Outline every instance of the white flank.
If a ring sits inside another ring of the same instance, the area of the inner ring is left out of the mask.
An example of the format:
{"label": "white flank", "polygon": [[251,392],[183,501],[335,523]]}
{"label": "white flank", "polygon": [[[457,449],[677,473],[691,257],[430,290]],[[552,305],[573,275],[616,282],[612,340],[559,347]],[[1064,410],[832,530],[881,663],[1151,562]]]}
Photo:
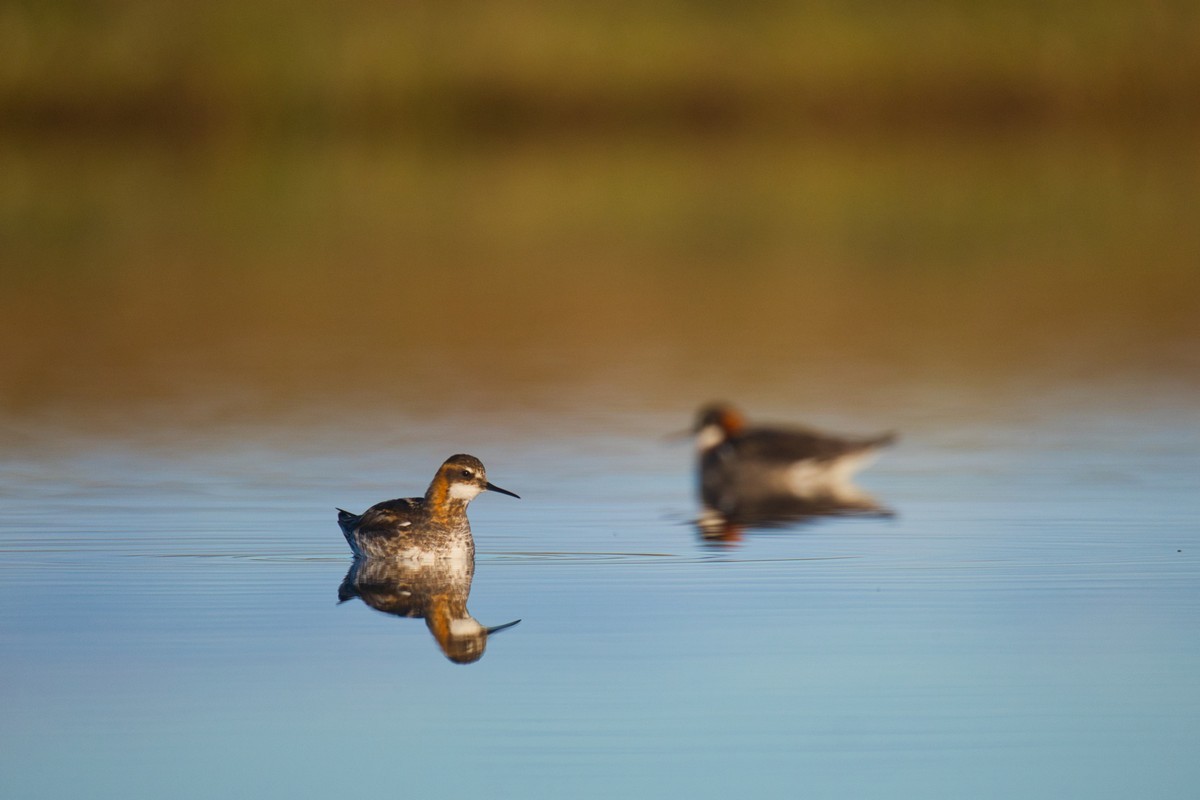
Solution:
{"label": "white flank", "polygon": [[847,483],[853,475],[873,463],[878,458],[878,453],[874,450],[862,451],[839,459],[832,465],[832,472],[833,480],[838,483]]}
{"label": "white flank", "polygon": [[788,488],[793,494],[799,497],[806,497],[822,490],[828,483],[831,477],[828,469],[813,460],[804,460],[793,463],[787,470],[785,480]]}
{"label": "white flank", "polygon": [[851,497],[861,494],[851,483],[852,476],[875,460],[877,453],[866,451],[840,458],[831,463],[812,460],[804,460],[796,462],[787,469],[785,481],[788,488],[795,495],[802,498],[829,493]]}

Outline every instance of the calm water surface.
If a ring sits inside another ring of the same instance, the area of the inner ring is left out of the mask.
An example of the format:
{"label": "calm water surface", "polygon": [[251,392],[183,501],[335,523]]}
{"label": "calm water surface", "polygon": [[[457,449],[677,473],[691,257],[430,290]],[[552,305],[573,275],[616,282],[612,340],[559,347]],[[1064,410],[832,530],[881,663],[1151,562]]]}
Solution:
{"label": "calm water surface", "polygon": [[[220,3],[156,12],[137,3],[17,3],[0,17],[0,800],[255,798],[1194,798],[1200,795],[1200,163],[1194,2],[1066,4],[847,4],[747,10],[720,3],[608,3],[603,11],[472,3],[468,12],[402,3]],[[894,428],[903,438],[862,480],[895,516],[825,518],[712,543],[697,534],[689,447],[663,436],[684,427],[700,403],[724,398],[757,415],[865,434]],[[351,561],[334,512],[422,491],[444,457],[478,454],[494,481],[523,497],[482,496],[470,510],[479,551],[466,593],[467,573],[386,575],[345,603]],[[381,612],[464,603],[483,626],[522,622],[489,638],[475,663],[453,664],[442,648],[455,628]]]}
{"label": "calm water surface", "polygon": [[[714,546],[696,534],[688,447],[661,438],[686,423],[691,408],[543,414],[533,423],[520,413],[364,421],[347,433],[335,419],[299,430],[277,425],[85,435],[49,427],[24,429],[2,456],[0,531],[0,795],[13,798],[300,797],[340,793],[463,796],[1192,797],[1200,774],[1196,734],[1200,708],[1200,431],[1189,392],[1072,392],[935,419],[913,410],[825,419],[850,430],[897,426],[906,438],[862,479],[896,517],[827,519]],[[484,495],[471,508],[479,552],[468,609],[485,625],[524,620],[489,640],[483,658],[465,667],[447,661],[424,622],[382,614],[358,601],[337,604],[338,589],[351,563],[332,511],[422,490],[441,458],[461,448],[483,457],[492,479],[524,499]],[[800,413],[782,403],[765,404],[778,418]]]}
{"label": "calm water surface", "polygon": [[[422,797],[1195,797],[1200,772],[1200,468],[1197,162],[1194,135],[1141,138],[1044,134],[952,139],[889,136],[532,142],[445,149],[348,142],[176,147],[53,142],[0,148],[0,623],[0,798]],[[862,480],[895,517],[824,519],[713,544],[697,534],[689,446],[663,436],[684,427],[702,401],[739,401],[750,414],[858,433],[897,429],[902,439]],[[523,497],[483,496],[470,509],[478,550],[467,608],[485,626],[522,622],[489,638],[477,662],[452,664],[429,625],[338,598],[351,562],[333,512],[423,491],[437,465],[455,451],[481,456],[493,481]]]}

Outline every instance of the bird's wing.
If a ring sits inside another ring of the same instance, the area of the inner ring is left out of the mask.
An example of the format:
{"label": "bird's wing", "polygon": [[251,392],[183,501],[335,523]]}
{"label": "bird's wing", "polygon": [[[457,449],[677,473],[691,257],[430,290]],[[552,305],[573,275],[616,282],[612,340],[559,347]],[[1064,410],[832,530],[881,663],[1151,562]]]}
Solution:
{"label": "bird's wing", "polygon": [[357,518],[357,534],[360,539],[379,535],[394,536],[398,533],[402,534],[412,526],[414,517],[423,509],[423,498],[402,498],[380,502],[373,506]]}
{"label": "bird's wing", "polygon": [[830,461],[855,452],[871,449],[887,443],[883,437],[870,439],[844,438],[802,428],[774,429],[751,429],[732,441],[738,456],[766,462],[785,464],[803,460]]}

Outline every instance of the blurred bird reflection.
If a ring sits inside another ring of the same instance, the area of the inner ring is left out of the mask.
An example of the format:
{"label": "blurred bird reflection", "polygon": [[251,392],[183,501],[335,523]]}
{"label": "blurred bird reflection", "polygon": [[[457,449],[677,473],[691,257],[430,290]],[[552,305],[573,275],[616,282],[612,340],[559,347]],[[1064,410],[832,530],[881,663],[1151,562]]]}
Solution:
{"label": "blurred bird reflection", "polygon": [[739,543],[748,529],[771,529],[803,524],[822,517],[847,516],[892,517],[894,512],[867,494],[857,491],[804,498],[781,495],[733,503],[724,510],[705,504],[696,524],[699,534],[705,541],[715,544]]}
{"label": "blurred bird reflection", "polygon": [[520,620],[493,627],[486,627],[468,613],[467,606],[474,570],[474,559],[435,559],[419,562],[389,558],[359,558],[354,561],[338,589],[339,604],[357,597],[376,610],[397,616],[423,619],[445,656],[454,663],[463,664],[473,663],[483,656],[489,636],[517,624]]}

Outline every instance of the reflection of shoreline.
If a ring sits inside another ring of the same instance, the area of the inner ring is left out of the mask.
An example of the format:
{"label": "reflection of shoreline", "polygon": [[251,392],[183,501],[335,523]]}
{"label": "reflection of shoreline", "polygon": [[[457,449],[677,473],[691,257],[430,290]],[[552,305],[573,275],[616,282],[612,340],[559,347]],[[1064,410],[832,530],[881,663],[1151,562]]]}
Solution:
{"label": "reflection of shoreline", "polygon": [[[785,375],[819,375],[805,402],[867,419],[879,413],[878,398],[922,397],[967,419],[1010,412],[1014,383],[1036,374],[1048,390],[1027,398],[1031,408],[1071,413],[1073,386],[1141,403],[1149,380],[1187,401],[1200,385],[1192,357],[1200,323],[1200,228],[1187,218],[1200,199],[1200,182],[1178,179],[1200,166],[1192,131],[1167,127],[1147,134],[1053,130],[1044,136],[895,137],[873,130],[869,137],[749,135],[736,141],[736,162],[713,157],[713,141],[639,140],[615,148],[587,137],[543,147],[426,147],[414,142],[319,136],[303,148],[235,137],[198,149],[151,146],[139,140],[0,142],[0,231],[9,274],[0,293],[0,408],[17,423],[0,431],[4,443],[32,438],[43,425],[63,425],[72,434],[156,437],[197,430],[238,440],[244,423],[271,425],[282,443],[317,432],[335,442],[351,424],[374,436],[396,418],[398,395],[415,422],[446,418],[442,388],[485,398],[489,412],[554,414],[595,399],[597,374],[617,381],[612,391],[657,398],[659,407],[695,394],[689,370],[664,369],[663,354],[712,376],[748,376],[743,391],[790,404]],[[445,308],[431,301],[394,305],[436,267],[476,290],[455,297],[461,333],[444,336]],[[475,331],[504,332],[506,359],[480,359]],[[341,375],[371,375],[351,396],[329,390],[332,363]],[[920,175],[927,191],[913,192],[879,175]],[[627,213],[631,185],[657,199]],[[724,271],[730,246],[739,254],[736,274]],[[551,193],[545,183],[553,175],[572,175]],[[819,180],[776,180],[780,176],[820,176]]]}
{"label": "reflection of shoreline", "polygon": [[800,525],[824,517],[854,517],[888,518],[895,516],[894,512],[857,487],[849,484],[845,484],[803,497],[782,494],[741,498],[725,494],[719,509],[705,502],[700,516],[696,521],[697,531],[703,540],[713,543],[732,543],[740,541],[747,530],[756,529],[765,530]]}
{"label": "reflection of shoreline", "polygon": [[345,602],[357,597],[373,609],[396,616],[423,619],[447,659],[460,664],[474,663],[483,656],[489,635],[516,624],[519,620],[488,629],[470,615],[467,606],[474,570],[473,557],[460,558],[435,558],[425,563],[389,558],[363,558],[355,559],[338,589],[339,602]]}

